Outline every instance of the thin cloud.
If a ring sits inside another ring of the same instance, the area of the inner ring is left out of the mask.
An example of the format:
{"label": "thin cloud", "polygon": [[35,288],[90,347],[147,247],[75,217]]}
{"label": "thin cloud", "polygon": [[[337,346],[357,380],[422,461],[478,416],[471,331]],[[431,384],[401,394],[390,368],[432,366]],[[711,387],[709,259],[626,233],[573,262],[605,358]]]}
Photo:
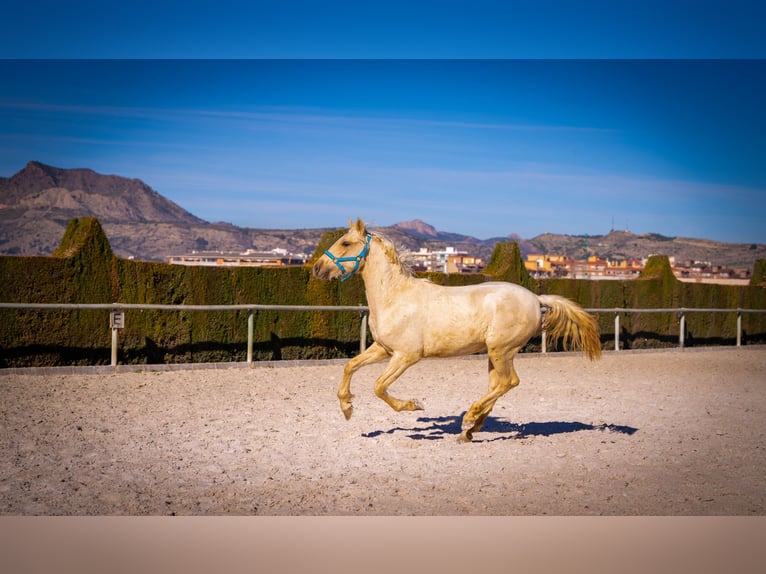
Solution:
{"label": "thin cloud", "polygon": [[0,101],[0,109],[86,116],[99,116],[166,120],[174,118],[226,119],[241,120],[263,124],[302,125],[306,126],[317,125],[324,127],[332,126],[343,128],[384,130],[398,129],[443,128],[467,130],[565,132],[618,133],[618,129],[591,126],[464,121],[381,115],[356,115],[325,110],[309,110],[300,107],[290,108],[259,107],[251,110],[234,110],[191,108],[138,107],[124,106],[76,105],[27,102]]}

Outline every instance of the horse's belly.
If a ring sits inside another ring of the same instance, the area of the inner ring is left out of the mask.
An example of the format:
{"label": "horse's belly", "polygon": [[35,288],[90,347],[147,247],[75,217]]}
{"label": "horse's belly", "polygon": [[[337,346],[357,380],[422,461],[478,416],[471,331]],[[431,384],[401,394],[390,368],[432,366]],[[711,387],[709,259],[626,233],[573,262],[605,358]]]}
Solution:
{"label": "horse's belly", "polygon": [[463,318],[454,318],[441,324],[431,325],[431,329],[424,333],[423,340],[423,352],[424,356],[444,357],[465,355],[480,352],[486,349],[486,327],[484,322],[469,321],[467,316]]}
{"label": "horse's belly", "polygon": [[443,345],[435,346],[430,348],[426,346],[424,348],[424,357],[449,357],[460,356],[482,352],[482,351],[486,350],[486,344],[482,341],[480,342],[470,341],[468,342],[456,343],[452,345]]}

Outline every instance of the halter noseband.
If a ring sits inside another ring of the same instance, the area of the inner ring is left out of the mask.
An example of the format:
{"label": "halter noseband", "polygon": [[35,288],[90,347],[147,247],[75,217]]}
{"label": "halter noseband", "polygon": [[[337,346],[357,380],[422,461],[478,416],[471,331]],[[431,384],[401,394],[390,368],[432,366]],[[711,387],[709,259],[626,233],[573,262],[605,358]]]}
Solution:
{"label": "halter noseband", "polygon": [[[361,252],[357,255],[352,257],[337,257],[328,250],[323,253],[341,270],[340,280],[344,281],[353,275],[358,270],[360,263],[368,254],[370,243],[372,237],[370,233],[366,233],[366,238],[365,245]],[[354,266],[352,270],[348,271],[343,267],[342,262],[354,261]]]}

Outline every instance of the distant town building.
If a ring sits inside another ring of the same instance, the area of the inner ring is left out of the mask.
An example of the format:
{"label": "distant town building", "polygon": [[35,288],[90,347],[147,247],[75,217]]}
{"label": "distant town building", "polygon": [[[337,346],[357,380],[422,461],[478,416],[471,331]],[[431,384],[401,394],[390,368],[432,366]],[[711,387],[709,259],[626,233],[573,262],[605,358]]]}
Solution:
{"label": "distant town building", "polygon": [[608,260],[608,264],[606,270],[608,279],[634,279],[638,277],[643,270],[645,265],[643,262],[634,258],[626,258],[628,259],[613,260]]}
{"label": "distant town building", "polygon": [[677,267],[674,263],[672,266],[674,274],[677,278],[683,281],[736,283],[743,284],[749,282],[752,272],[750,268],[746,267],[740,267],[732,268],[721,265],[715,265],[710,262],[704,261],[685,260]]}
{"label": "distant town building", "polygon": [[266,252],[261,252],[249,249],[243,252],[209,251],[193,251],[189,254],[168,256],[169,264],[193,266],[235,266],[258,267],[276,267],[301,266],[305,264],[309,256],[305,254],[292,254],[283,249],[276,249]]}
{"label": "distant town building", "polygon": [[[585,260],[573,260],[565,256],[552,254],[529,254],[524,263],[527,270],[533,277],[538,278],[567,277],[565,278],[604,280],[612,279],[619,280],[626,280],[638,278],[645,266],[648,259],[640,260],[633,258],[609,260],[592,255]],[[700,261],[685,261],[677,265],[674,257],[668,257],[674,276],[683,281],[746,283],[750,280],[751,272],[749,268],[731,268]]]}
{"label": "distant town building", "polygon": [[455,273],[477,273],[483,270],[485,266],[482,258],[471,255],[463,251],[458,251],[453,247],[446,247],[444,250],[432,251],[427,248],[422,248],[417,252],[409,254],[409,258],[412,262],[412,266],[413,270],[423,272],[434,272],[450,274]]}
{"label": "distant town building", "polygon": [[575,268],[578,262],[565,256],[558,255],[528,254],[525,263],[525,268],[534,278],[569,277],[575,276]]}

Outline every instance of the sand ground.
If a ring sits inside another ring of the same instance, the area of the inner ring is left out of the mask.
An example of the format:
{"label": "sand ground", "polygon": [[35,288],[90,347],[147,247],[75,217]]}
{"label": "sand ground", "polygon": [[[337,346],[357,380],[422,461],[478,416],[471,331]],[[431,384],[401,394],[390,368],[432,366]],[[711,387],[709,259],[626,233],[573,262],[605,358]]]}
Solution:
{"label": "sand ground", "polygon": [[499,400],[484,428],[469,445],[457,442],[462,413],[487,390],[486,358],[425,360],[411,368],[389,389],[394,396],[421,400],[425,411],[396,413],[372,393],[373,381],[383,366],[365,367],[354,377],[355,413],[348,422],[341,414],[335,394],[343,370],[343,362],[115,373],[54,371],[0,374],[0,515],[611,515],[766,515],[766,348],[609,352],[597,363],[576,354],[523,355],[515,361],[522,383]]}

